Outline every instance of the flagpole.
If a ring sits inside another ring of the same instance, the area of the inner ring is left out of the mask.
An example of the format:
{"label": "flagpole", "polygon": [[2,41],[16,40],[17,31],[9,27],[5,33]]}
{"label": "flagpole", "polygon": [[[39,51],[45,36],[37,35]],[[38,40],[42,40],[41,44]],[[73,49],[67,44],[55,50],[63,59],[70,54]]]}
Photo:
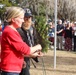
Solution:
{"label": "flagpole", "polygon": [[54,11],[55,15],[55,31],[54,44],[54,69],[56,69],[56,40],[57,36],[56,36],[57,24],[57,0],[55,0],[55,13]]}

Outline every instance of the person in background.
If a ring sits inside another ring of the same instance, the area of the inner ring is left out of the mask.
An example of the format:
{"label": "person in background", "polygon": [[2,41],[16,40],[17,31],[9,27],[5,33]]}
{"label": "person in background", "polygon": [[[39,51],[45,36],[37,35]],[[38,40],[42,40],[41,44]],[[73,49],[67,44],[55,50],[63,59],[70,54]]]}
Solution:
{"label": "person in background", "polygon": [[54,36],[55,28],[53,22],[49,22],[49,30],[48,28],[49,39],[51,47],[53,47],[54,43]]}
{"label": "person in background", "polygon": [[76,22],[74,22],[73,32],[74,40],[74,51],[76,51]]}
{"label": "person in background", "polygon": [[65,39],[65,46],[64,44],[65,48],[64,46],[65,50],[70,51],[72,50],[72,28],[70,24],[70,22],[68,22],[65,27],[64,31],[65,35],[64,37]]}
{"label": "person in background", "polygon": [[62,20],[58,20],[57,31],[57,48],[58,50],[62,50],[63,42],[62,43],[63,39],[63,33],[64,27],[62,23]]}
{"label": "person in background", "polygon": [[[35,45],[35,41],[34,43],[35,40],[33,39],[37,36],[34,35],[35,29],[34,31],[34,26],[31,24],[33,24],[32,21],[32,14],[28,12],[25,12],[24,19],[24,23],[23,23],[21,28],[17,28],[17,30],[21,36],[24,42],[28,44],[27,45],[31,47]],[[21,71],[20,75],[30,75],[29,68],[30,70],[30,58],[29,57],[25,57],[24,60],[25,63],[26,61],[26,67],[23,67],[22,71]],[[32,58],[35,59],[36,62],[38,62],[37,58]],[[32,59],[31,58],[31,60],[32,60]]]}
{"label": "person in background", "polygon": [[1,48],[1,65],[2,75],[19,75],[22,69],[24,58],[25,57],[32,57],[43,56],[40,52],[40,51],[42,48],[40,44],[37,45],[33,47],[29,47],[25,42],[24,43],[20,35],[16,29],[20,27],[21,27],[21,26],[24,21],[24,10],[22,8],[18,7],[10,7],[8,11],[7,12],[6,20],[7,20],[9,25],[7,25],[4,29],[2,33]]}

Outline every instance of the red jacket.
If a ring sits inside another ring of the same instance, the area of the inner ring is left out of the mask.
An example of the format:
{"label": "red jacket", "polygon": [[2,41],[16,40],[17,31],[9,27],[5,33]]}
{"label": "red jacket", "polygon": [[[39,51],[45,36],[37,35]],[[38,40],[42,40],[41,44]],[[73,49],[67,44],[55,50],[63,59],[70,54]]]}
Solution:
{"label": "red jacket", "polygon": [[1,51],[0,53],[0,71],[1,69]]}
{"label": "red jacket", "polygon": [[1,69],[1,38],[2,36],[0,34],[0,71]]}
{"label": "red jacket", "polygon": [[20,73],[21,69],[22,69],[23,59],[24,59],[23,54],[26,55],[30,54],[30,47],[26,44],[24,44],[26,43],[22,41],[21,37],[18,32],[14,30],[8,26],[6,26],[2,34],[1,47],[1,68],[3,71],[12,72],[16,72]]}

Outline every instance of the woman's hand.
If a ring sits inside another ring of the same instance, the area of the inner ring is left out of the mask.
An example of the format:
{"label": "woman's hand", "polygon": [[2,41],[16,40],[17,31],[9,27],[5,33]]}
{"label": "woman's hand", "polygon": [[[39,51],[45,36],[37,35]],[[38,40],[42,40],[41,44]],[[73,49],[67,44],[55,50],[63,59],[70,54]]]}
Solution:
{"label": "woman's hand", "polygon": [[43,54],[40,50],[35,52],[30,56],[34,58],[35,57],[39,57],[43,56]]}
{"label": "woman's hand", "polygon": [[43,53],[39,50],[37,50],[37,51],[29,55],[24,55],[24,57],[33,57],[31,58],[39,57],[43,56]]}
{"label": "woman's hand", "polygon": [[30,54],[32,54],[38,50],[42,50],[42,48],[40,44],[36,45],[32,47],[30,47]]}
{"label": "woman's hand", "polygon": [[42,48],[40,44],[36,45],[37,50],[42,50]]}
{"label": "woman's hand", "polygon": [[42,48],[40,44],[37,45],[33,47],[30,47],[30,54],[28,55],[23,55],[26,57],[39,57],[43,56],[43,53],[41,52]]}

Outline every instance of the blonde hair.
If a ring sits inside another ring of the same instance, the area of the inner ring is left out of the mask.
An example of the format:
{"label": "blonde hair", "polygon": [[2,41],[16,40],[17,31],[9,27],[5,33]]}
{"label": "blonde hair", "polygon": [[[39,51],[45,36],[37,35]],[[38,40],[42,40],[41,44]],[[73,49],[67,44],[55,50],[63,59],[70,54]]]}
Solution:
{"label": "blonde hair", "polygon": [[7,12],[6,18],[7,22],[11,22],[12,17],[13,18],[17,18],[16,17],[20,16],[20,15],[25,13],[23,9],[19,7],[10,7]]}

